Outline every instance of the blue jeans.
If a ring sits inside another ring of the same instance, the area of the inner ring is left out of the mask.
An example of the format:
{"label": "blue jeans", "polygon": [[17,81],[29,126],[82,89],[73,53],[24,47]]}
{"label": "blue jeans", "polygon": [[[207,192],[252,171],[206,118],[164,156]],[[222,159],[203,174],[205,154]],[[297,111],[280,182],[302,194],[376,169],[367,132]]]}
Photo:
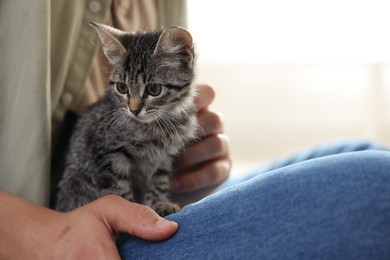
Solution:
{"label": "blue jeans", "polygon": [[196,203],[186,206],[179,213],[166,217],[179,223],[179,232],[168,240],[160,242],[150,242],[127,235],[122,235],[118,241],[118,248],[123,259],[390,259],[390,152],[386,151],[379,145],[363,141],[351,141],[344,143],[335,143],[302,152],[294,156],[263,167],[237,183],[229,179],[219,191]]}

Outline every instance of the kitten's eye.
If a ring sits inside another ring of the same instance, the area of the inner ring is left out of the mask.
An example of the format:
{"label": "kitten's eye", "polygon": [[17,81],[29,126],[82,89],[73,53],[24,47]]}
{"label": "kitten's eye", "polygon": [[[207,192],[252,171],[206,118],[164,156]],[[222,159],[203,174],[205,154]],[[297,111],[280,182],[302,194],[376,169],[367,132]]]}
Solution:
{"label": "kitten's eye", "polygon": [[119,93],[122,94],[127,94],[128,92],[128,88],[126,84],[125,83],[117,82],[116,84],[116,88]]}
{"label": "kitten's eye", "polygon": [[153,84],[148,84],[146,87],[146,91],[149,95],[153,96],[157,96],[161,93],[162,89],[162,86],[160,84],[156,84],[152,83]]}

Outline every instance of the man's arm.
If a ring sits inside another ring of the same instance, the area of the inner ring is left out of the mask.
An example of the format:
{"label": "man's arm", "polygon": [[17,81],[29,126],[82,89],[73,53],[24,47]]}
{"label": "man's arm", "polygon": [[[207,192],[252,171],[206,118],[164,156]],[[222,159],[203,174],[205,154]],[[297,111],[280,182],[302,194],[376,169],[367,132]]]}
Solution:
{"label": "man's arm", "polygon": [[129,202],[122,198],[112,195],[105,196],[83,207],[67,213],[57,212],[34,204],[21,198],[0,190],[0,259],[120,259],[115,245],[114,238],[118,232],[125,232],[149,240],[161,240],[172,236],[177,230],[178,224],[161,218],[152,210],[145,206]]}

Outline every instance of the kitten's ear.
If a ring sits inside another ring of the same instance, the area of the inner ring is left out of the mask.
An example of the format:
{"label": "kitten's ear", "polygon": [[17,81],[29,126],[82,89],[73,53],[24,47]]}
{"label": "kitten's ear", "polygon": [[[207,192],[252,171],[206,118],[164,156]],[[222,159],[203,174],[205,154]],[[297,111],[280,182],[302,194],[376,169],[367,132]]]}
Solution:
{"label": "kitten's ear", "polygon": [[164,63],[176,66],[179,65],[185,65],[192,68],[194,59],[194,53],[193,42],[192,37],[188,31],[182,28],[178,27],[171,27],[164,29],[159,38],[158,42],[154,51],[153,56],[162,58]]}
{"label": "kitten's ear", "polygon": [[118,64],[121,60],[123,56],[126,51],[125,47],[120,43],[120,38],[127,33],[124,32],[104,24],[96,23],[91,22],[90,24],[98,33],[100,37],[102,44],[103,50],[106,56],[111,64]]}

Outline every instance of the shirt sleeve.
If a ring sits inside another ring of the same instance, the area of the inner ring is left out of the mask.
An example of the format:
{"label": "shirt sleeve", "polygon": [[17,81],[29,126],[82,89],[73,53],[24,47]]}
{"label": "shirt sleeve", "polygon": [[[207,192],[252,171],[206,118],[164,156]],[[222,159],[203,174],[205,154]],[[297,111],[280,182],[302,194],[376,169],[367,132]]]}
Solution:
{"label": "shirt sleeve", "polygon": [[49,192],[50,154],[50,109],[51,105],[50,98],[50,32],[48,24],[50,17],[49,0],[39,0],[32,2],[28,0],[21,0],[17,1],[1,1],[0,15],[1,33],[0,47],[1,51],[0,68],[0,87],[1,91],[0,100],[0,188],[40,204],[47,204]]}

